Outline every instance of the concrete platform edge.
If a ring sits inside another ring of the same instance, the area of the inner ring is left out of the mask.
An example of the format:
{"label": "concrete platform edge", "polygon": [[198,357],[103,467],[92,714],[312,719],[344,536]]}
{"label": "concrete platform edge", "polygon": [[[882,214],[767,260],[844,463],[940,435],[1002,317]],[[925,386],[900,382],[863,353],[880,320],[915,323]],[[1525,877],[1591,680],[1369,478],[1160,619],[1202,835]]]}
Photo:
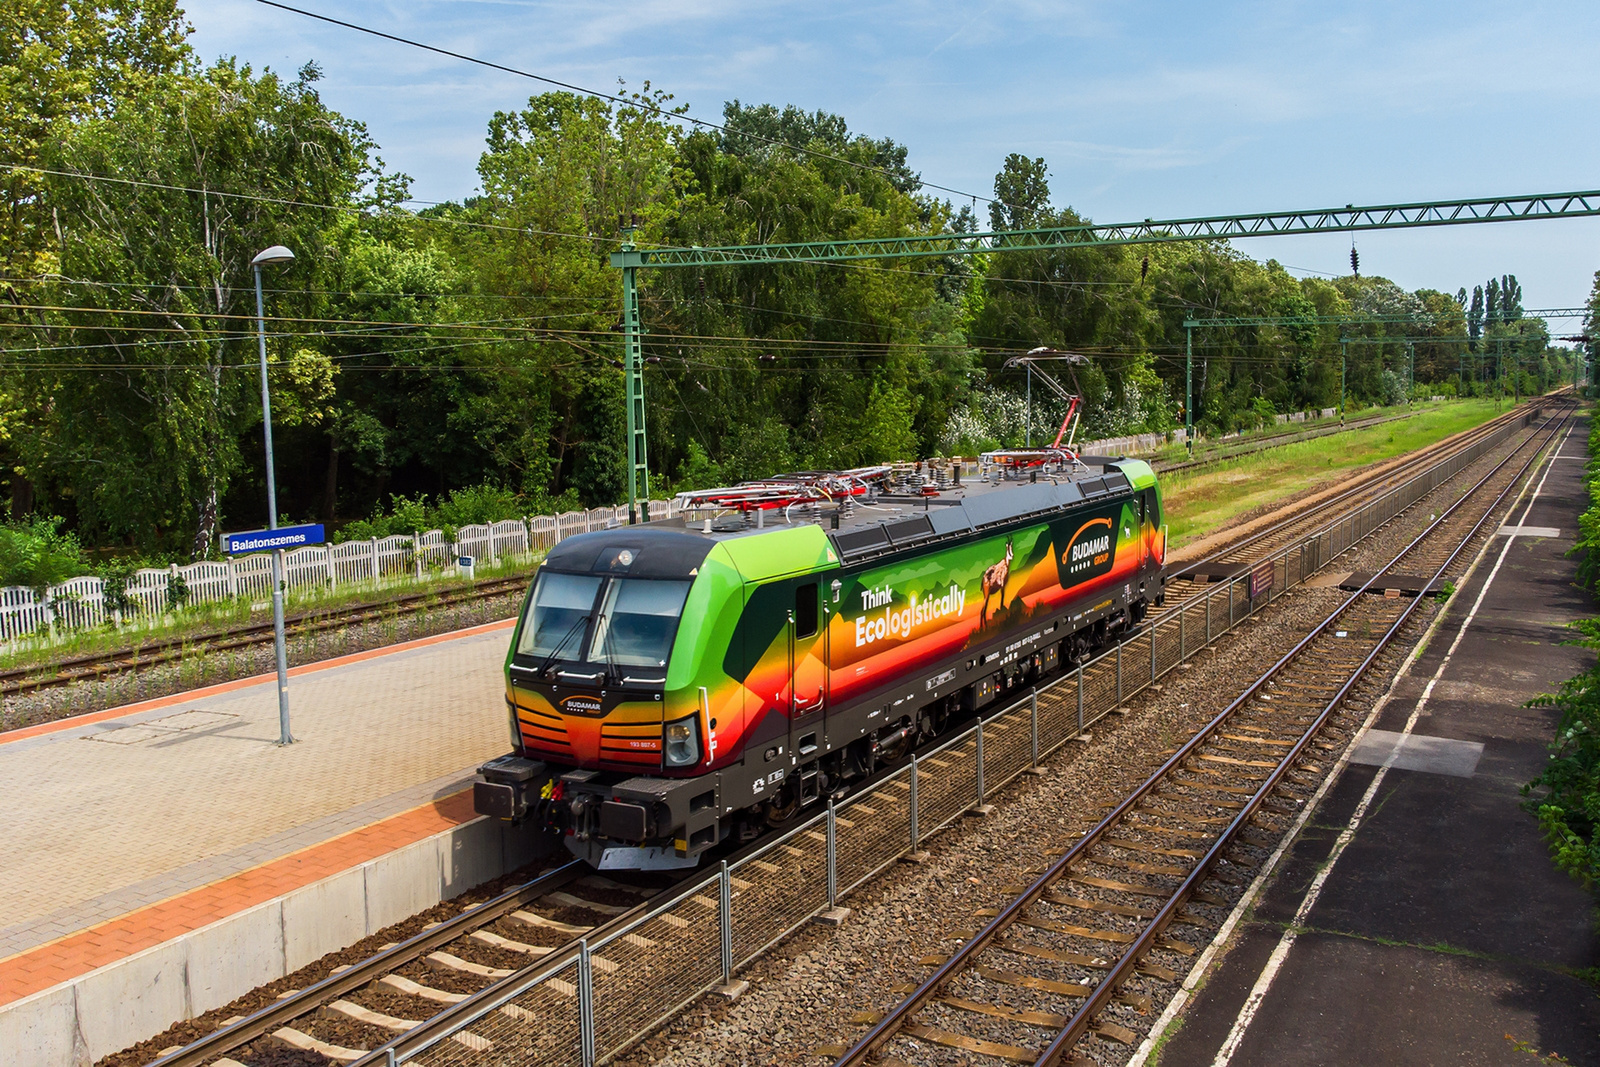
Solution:
{"label": "concrete platform edge", "polygon": [[81,1067],[156,1035],[176,1023],[202,1014],[401,920],[539,858],[541,841],[494,819],[477,818],[6,1005],[0,1007],[0,1062],[51,1067]]}

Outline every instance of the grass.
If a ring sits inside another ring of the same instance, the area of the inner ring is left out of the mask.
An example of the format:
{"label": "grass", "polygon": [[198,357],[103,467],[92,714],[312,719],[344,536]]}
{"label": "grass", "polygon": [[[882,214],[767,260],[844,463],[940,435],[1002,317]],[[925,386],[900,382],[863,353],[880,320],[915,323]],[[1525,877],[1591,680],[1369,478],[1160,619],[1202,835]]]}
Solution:
{"label": "grass", "polygon": [[[41,636],[0,647],[0,670],[49,666],[66,659],[112,651],[147,642],[194,637],[213,631],[272,621],[270,599],[251,602],[242,598],[187,606],[173,612],[128,623],[119,629],[108,626],[85,630],[62,630],[56,642]],[[420,581],[400,574],[378,582],[347,583],[330,590],[326,585],[290,589],[285,599],[286,615],[311,610],[328,610],[416,594],[437,594],[469,584],[449,569],[434,572]],[[528,557],[505,557],[491,564],[481,560],[474,571],[479,580],[531,574],[543,555]]]}
{"label": "grass", "polygon": [[[1264,440],[1276,437],[1288,438],[1298,434],[1324,432],[1337,424],[1337,416],[1325,418],[1313,418],[1300,422],[1279,424],[1275,422],[1225,438],[1197,438],[1194,458],[1204,460],[1223,457],[1238,451],[1248,451]],[[1403,406],[1371,408],[1347,411],[1347,419],[1351,422],[1376,418],[1398,421],[1412,417],[1437,405],[1419,403],[1408,409]],[[1138,457],[1153,462],[1158,461],[1176,463],[1187,461],[1190,457],[1185,443],[1176,440],[1151,453],[1140,453]]]}
{"label": "grass", "polygon": [[1249,511],[1332,481],[1354,470],[1404,454],[1483,423],[1503,411],[1493,400],[1471,400],[1440,405],[1406,420],[1276,447],[1197,470],[1173,473],[1162,480],[1170,544],[1175,548],[1222,528]]}

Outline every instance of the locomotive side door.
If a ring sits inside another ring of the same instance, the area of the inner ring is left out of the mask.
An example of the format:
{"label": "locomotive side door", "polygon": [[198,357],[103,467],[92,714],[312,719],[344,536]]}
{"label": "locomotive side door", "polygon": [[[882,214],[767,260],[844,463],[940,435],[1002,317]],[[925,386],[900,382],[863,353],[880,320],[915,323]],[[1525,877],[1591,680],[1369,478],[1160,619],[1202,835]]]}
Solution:
{"label": "locomotive side door", "polygon": [[1133,515],[1133,523],[1134,537],[1138,547],[1138,561],[1141,572],[1147,560],[1147,555],[1149,547],[1145,532],[1146,521],[1146,502],[1145,495],[1141,493],[1135,496],[1130,503]]}
{"label": "locomotive side door", "polygon": [[788,608],[789,675],[788,702],[792,751],[802,761],[819,746],[827,701],[826,630],[820,583],[816,576],[808,576],[792,581],[793,595]]}

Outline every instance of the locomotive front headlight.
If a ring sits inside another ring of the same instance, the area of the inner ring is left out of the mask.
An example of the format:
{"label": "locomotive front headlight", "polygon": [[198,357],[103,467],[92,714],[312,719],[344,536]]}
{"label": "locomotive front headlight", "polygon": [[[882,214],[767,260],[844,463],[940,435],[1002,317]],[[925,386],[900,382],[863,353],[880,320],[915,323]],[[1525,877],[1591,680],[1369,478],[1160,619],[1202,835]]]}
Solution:
{"label": "locomotive front headlight", "polygon": [[664,763],[668,766],[678,767],[691,765],[699,761],[700,753],[700,743],[698,719],[695,714],[665,725]]}

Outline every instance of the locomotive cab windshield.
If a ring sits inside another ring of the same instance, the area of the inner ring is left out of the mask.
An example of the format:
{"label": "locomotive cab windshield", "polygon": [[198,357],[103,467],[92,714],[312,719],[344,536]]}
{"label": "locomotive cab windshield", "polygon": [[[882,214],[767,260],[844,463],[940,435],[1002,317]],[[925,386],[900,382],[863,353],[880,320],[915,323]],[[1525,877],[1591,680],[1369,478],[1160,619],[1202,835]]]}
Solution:
{"label": "locomotive cab windshield", "polygon": [[564,573],[542,569],[527,604],[515,653],[516,665],[576,680],[605,678],[610,684],[659,684],[664,682],[666,665],[690,583],[685,580]]}

